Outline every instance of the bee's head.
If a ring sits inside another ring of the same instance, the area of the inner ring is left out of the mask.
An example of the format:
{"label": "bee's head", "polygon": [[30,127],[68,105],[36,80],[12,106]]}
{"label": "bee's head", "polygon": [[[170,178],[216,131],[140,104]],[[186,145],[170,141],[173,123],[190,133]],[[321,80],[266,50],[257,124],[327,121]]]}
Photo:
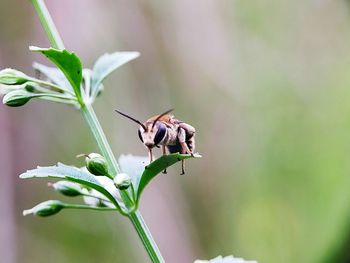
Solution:
{"label": "bee's head", "polygon": [[138,130],[138,134],[141,141],[150,149],[151,149],[161,143],[164,138],[165,138],[167,129],[165,124],[160,121],[159,120],[165,115],[171,112],[174,109],[171,109],[157,116],[156,120],[145,122],[147,123],[142,123],[138,120],[132,117],[117,110],[115,111],[117,112],[123,116],[139,124],[140,126]]}
{"label": "bee's head", "polygon": [[162,142],[162,141],[166,135],[166,125],[159,121],[154,122],[156,123],[150,122],[149,122],[144,125],[146,127],[140,126],[138,133],[140,139],[148,148],[152,148]]}

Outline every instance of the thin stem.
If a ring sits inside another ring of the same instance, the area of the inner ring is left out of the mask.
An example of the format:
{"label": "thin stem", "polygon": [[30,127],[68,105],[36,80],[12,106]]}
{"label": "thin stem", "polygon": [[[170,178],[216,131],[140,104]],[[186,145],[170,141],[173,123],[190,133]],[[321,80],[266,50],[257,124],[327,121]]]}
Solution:
{"label": "thin stem", "polygon": [[48,89],[41,86],[35,86],[35,91],[43,93],[52,94],[52,91]]}
{"label": "thin stem", "polygon": [[71,204],[64,204],[64,208],[79,209],[93,210],[106,211],[117,211],[117,209],[116,208],[104,207],[96,207],[83,205]]}
{"label": "thin stem", "polygon": [[84,105],[81,109],[83,115],[85,119],[88,124],[91,131],[97,143],[102,154],[105,158],[108,164],[109,170],[110,168],[109,174],[114,178],[117,174],[121,172],[121,171],[112,151],[105,135],[97,118],[93,109],[90,105]]}
{"label": "thin stem", "polygon": [[45,100],[51,101],[68,104],[71,105],[77,106],[78,104],[76,99],[71,97],[68,97],[61,95],[49,93],[41,93],[37,94],[34,94],[30,97],[35,98],[35,97],[38,98]]}
{"label": "thin stem", "polygon": [[98,199],[105,202],[112,203],[111,201],[102,197],[99,197],[92,194],[81,193],[82,196],[90,197]]}
{"label": "thin stem", "polygon": [[49,13],[43,0],[32,0],[32,3],[39,17],[41,23],[48,37],[51,44],[54,48],[60,49],[64,49],[64,45],[62,40],[51,17],[50,13]]}
{"label": "thin stem", "polygon": [[[105,158],[108,164],[109,170],[109,174],[114,178],[117,174],[122,173],[112,151],[106,137],[91,105],[83,105],[81,108],[84,117],[88,124],[90,129],[93,134],[96,141],[102,154]],[[128,213],[135,209],[135,202],[131,200],[128,193],[125,191],[120,191],[121,198],[122,198],[125,205],[127,211],[123,212]]]}
{"label": "thin stem", "polygon": [[70,90],[63,88],[52,83],[44,81],[37,79],[31,78],[30,80],[35,83],[46,86],[53,88],[55,91],[62,92],[66,92],[74,96],[75,96],[75,93],[74,93]]}
{"label": "thin stem", "polygon": [[59,103],[62,103],[70,105],[77,106],[77,108],[79,104],[75,101],[66,99],[57,98],[53,97],[41,96],[40,99],[45,100],[51,101]]}
{"label": "thin stem", "polygon": [[138,210],[130,214],[129,213],[129,218],[133,224],[135,229],[143,243],[143,244],[147,251],[149,256],[151,259],[153,263],[161,263],[165,262],[150,232],[141,215],[139,211]]}
{"label": "thin stem", "polygon": [[33,94],[32,97],[43,97],[52,98],[56,98],[64,100],[68,100],[76,102],[78,101],[73,97],[69,97],[64,95],[55,94],[51,93],[35,93],[37,94]]}

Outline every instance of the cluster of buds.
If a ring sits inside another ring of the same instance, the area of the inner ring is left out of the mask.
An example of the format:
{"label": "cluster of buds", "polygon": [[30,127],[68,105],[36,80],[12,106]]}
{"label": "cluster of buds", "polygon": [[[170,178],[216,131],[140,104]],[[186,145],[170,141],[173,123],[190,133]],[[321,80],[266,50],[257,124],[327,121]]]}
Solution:
{"label": "cluster of buds", "polygon": [[33,94],[30,93],[34,91],[35,83],[31,82],[30,77],[19,71],[12,69],[5,69],[0,72],[0,83],[3,88],[3,92],[7,94],[3,97],[3,103],[8,106],[15,107],[21,106],[27,103],[31,99]]}
{"label": "cluster of buds", "polygon": [[[83,154],[76,156],[78,157],[85,156],[85,162],[87,170],[92,174],[98,176],[106,176],[112,179],[112,178],[109,174],[108,169],[108,165],[104,157],[101,155],[97,153],[92,153],[88,154]],[[119,190],[126,190],[131,184],[131,177],[127,174],[123,173],[119,173],[113,178],[114,184]]]}
{"label": "cluster of buds", "polygon": [[[83,170],[85,169],[92,174],[96,176],[96,180],[116,199],[120,198],[120,192],[117,190],[125,191],[132,185],[131,178],[128,174],[122,173],[117,174],[113,179],[108,170],[108,164],[104,157],[97,153],[91,153],[89,154],[84,154],[78,155],[78,157],[85,156],[85,166]],[[73,182],[62,180],[64,181],[59,181],[47,184],[52,187],[58,192],[66,196],[73,197],[82,196],[86,205],[85,207],[90,207],[99,208],[104,207],[115,208],[114,204],[105,196],[100,192],[95,189],[88,186]],[[56,214],[64,208],[72,208],[83,207],[80,205],[68,204],[55,200],[50,200],[41,203],[30,209],[24,211],[22,215],[27,215],[31,214],[44,217]],[[128,194],[128,192],[124,192],[124,194]]]}
{"label": "cluster of buds", "polygon": [[69,104],[76,104],[76,99],[71,93],[67,93],[65,89],[58,86],[53,83],[40,80],[29,76],[15,69],[8,68],[0,71],[0,93],[5,94],[3,98],[3,104],[12,107],[17,107],[22,106],[27,103],[30,99],[36,98]]}

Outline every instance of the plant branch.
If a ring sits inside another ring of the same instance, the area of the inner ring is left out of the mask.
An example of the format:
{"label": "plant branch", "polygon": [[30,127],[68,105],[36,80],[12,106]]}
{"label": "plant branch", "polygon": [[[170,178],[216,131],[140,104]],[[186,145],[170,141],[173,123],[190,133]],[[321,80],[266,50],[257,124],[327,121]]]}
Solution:
{"label": "plant branch", "polygon": [[163,263],[165,262],[150,232],[141,215],[139,211],[138,210],[130,214],[129,213],[129,218],[132,222],[134,226],[134,227],[143,243],[143,244],[147,251],[149,256],[151,259],[153,263]]}
{"label": "plant branch", "polygon": [[104,211],[119,211],[115,208],[105,207],[97,207],[84,205],[72,204],[64,204],[64,208],[77,209],[95,210]]}
{"label": "plant branch", "polygon": [[29,80],[40,85],[42,85],[50,87],[56,91],[59,92],[66,92],[70,94],[71,95],[75,96],[75,94],[70,90],[63,88],[52,83],[48,82],[33,78],[32,78]]}
{"label": "plant branch", "polygon": [[82,193],[80,194],[83,196],[95,198],[101,201],[107,202],[112,204],[113,203],[109,200],[102,197],[98,197],[98,196],[92,194]]}
{"label": "plant branch", "polygon": [[110,147],[106,137],[98,120],[93,109],[90,105],[84,105],[81,109],[83,115],[85,119],[88,124],[91,131],[98,145],[102,155],[106,160],[108,164],[109,170],[109,174],[114,178],[118,173],[122,173],[112,151]]}
{"label": "plant branch", "polygon": [[32,3],[39,17],[41,23],[48,37],[51,44],[54,48],[60,49],[64,49],[64,45],[62,40],[51,17],[50,13],[49,13],[45,4],[43,0],[32,0]]}

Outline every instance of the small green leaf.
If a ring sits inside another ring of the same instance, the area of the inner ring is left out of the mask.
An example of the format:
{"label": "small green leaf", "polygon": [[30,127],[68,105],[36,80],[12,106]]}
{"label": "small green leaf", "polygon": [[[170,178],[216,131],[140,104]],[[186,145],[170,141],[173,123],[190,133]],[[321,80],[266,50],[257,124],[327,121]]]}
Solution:
{"label": "small green leaf", "polygon": [[71,85],[75,93],[78,100],[81,104],[83,103],[82,99],[80,86],[82,79],[82,65],[80,59],[74,53],[70,53],[66,50],[60,50],[52,48],[42,48],[31,46],[29,50],[36,52],[40,52],[44,55],[58,67],[64,74]]}
{"label": "small green leaf", "polygon": [[57,166],[39,167],[36,169],[30,170],[20,175],[20,178],[24,179],[33,178],[50,178],[63,179],[83,185],[94,189],[99,192],[105,196],[120,210],[119,205],[111,193],[104,188],[95,178],[94,176],[77,168],[72,166],[68,166],[58,162]]}
{"label": "small green leaf", "polygon": [[105,78],[112,72],[119,67],[128,62],[138,57],[140,53],[136,52],[114,52],[116,53],[109,54],[107,53],[98,58],[93,67],[92,84],[92,88],[91,86],[93,97],[95,97],[98,93],[100,85]]}
{"label": "small green leaf", "polygon": [[118,163],[120,164],[122,171],[128,174],[132,177],[132,182],[135,190],[137,203],[138,203],[142,192],[146,186],[154,177],[160,173],[165,169],[179,161],[187,159],[193,157],[198,158],[202,157],[198,154],[194,154],[192,157],[190,154],[182,154],[176,153],[174,154],[164,155],[159,158],[148,165],[148,158],[136,156],[128,155],[123,155],[119,157]]}
{"label": "small green leaf", "polygon": [[52,83],[56,84],[61,87],[73,91],[72,88],[67,79],[60,69],[53,67],[49,67],[39,63],[35,62],[32,64],[33,68],[46,76]]}

